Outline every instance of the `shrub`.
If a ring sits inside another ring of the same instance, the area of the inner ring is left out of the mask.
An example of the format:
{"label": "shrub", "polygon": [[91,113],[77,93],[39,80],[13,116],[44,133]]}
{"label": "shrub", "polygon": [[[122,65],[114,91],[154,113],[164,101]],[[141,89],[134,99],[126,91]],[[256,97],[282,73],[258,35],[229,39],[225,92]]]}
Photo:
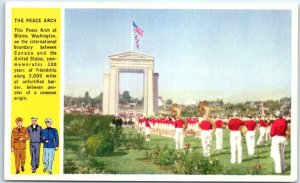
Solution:
{"label": "shrub", "polygon": [[204,157],[198,152],[195,152],[191,153],[185,158],[181,161],[179,161],[179,168],[177,173],[190,174],[223,174],[223,166],[219,160],[215,158],[216,159],[205,157]]}
{"label": "shrub", "polygon": [[84,117],[83,115],[79,115],[65,114],[64,119],[64,134],[67,136],[78,135],[82,135],[83,133],[82,128],[83,130]]}
{"label": "shrub", "polygon": [[76,172],[77,168],[77,167],[74,160],[69,159],[65,159],[64,162],[64,173],[68,174],[72,174],[72,173]]}
{"label": "shrub", "polygon": [[76,160],[66,159],[64,162],[64,173],[67,174],[91,174],[108,173],[116,173],[115,171],[108,169],[106,169],[105,164],[101,161],[98,160],[94,158],[88,158],[90,159],[80,160]]}
{"label": "shrub", "polygon": [[68,136],[74,135],[78,135],[86,139],[89,137],[98,133],[107,132],[108,134],[111,130],[111,125],[115,118],[113,115],[106,115],[102,116],[94,115],[68,114],[64,114],[64,126],[65,132],[64,130],[65,135],[70,135]]}
{"label": "shrub", "polygon": [[183,157],[184,153],[182,152],[174,152],[176,151],[172,148],[167,147],[169,146],[162,146],[164,147],[158,146],[156,146],[153,152],[147,152],[147,158],[151,160],[154,164],[163,165],[173,165],[177,159]]}
{"label": "shrub", "polygon": [[147,156],[146,154],[147,159],[151,160],[154,164],[166,166],[170,166],[174,171],[174,173],[181,174],[223,174],[223,166],[219,160],[206,157],[203,157],[199,152],[195,151],[191,152],[187,149],[184,151],[177,151],[174,149],[167,146],[162,147],[160,146],[156,146],[152,152],[147,152]]}
{"label": "shrub", "polygon": [[85,145],[86,153],[94,156],[99,155],[106,155],[114,151],[114,143],[112,142],[109,134],[100,134],[102,133],[91,136],[87,139]]}
{"label": "shrub", "polygon": [[112,123],[115,119],[115,117],[111,115],[99,116],[92,115],[90,116],[85,116],[84,120],[83,129],[83,138],[87,139],[89,137],[96,134],[101,133],[111,133],[112,128],[111,125]]}
{"label": "shrub", "polygon": [[134,135],[130,133],[131,134],[123,134],[121,129],[116,128],[114,131],[115,132],[114,135],[115,148],[119,150],[139,150],[144,148],[144,136],[143,136],[139,134]]}
{"label": "shrub", "polygon": [[134,135],[130,133],[131,134],[125,135],[124,136],[125,138],[123,140],[123,144],[125,148],[126,149],[139,150],[143,148],[144,144],[144,137],[142,135],[138,134]]}

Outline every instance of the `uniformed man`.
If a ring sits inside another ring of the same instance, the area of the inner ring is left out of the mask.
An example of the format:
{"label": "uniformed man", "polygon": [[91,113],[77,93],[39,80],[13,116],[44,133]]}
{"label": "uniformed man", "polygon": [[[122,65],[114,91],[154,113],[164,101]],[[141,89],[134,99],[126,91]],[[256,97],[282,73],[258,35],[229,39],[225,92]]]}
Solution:
{"label": "uniformed man", "polygon": [[27,128],[28,132],[30,135],[30,147],[31,161],[32,173],[35,173],[37,168],[39,167],[40,152],[40,148],[42,129],[43,131],[42,127],[37,124],[38,117],[33,117],[31,118],[32,124],[28,127]]}
{"label": "uniformed man", "polygon": [[139,118],[138,123],[139,123],[138,128],[138,133],[143,133],[143,125],[144,127],[143,123],[145,122],[145,117],[141,117],[143,118]]}
{"label": "uniformed man", "polygon": [[179,104],[173,104],[171,108],[171,115],[173,118],[173,123],[175,127],[175,138],[174,136],[175,142],[175,148],[178,149],[183,149],[184,147],[184,131],[188,128],[187,121],[181,117],[181,108],[177,105]]}
{"label": "uniformed man", "polygon": [[150,119],[148,118],[146,118],[145,121],[145,139],[146,141],[150,141],[151,127],[150,123]]}
{"label": "uniformed man", "polygon": [[260,134],[259,138],[257,142],[257,145],[261,145],[263,142],[266,146],[265,142],[266,143],[265,139],[266,131],[268,126],[267,119],[264,117],[262,117],[259,121],[260,127],[259,125]]}
{"label": "uniformed man", "polygon": [[[242,120],[238,118],[237,117],[237,113],[233,113],[234,117],[230,119],[228,123],[228,127],[230,130],[230,136],[231,154],[231,163],[236,163],[236,158],[237,160],[237,162],[240,163],[242,162],[242,153],[241,134],[240,127],[244,124]],[[236,152],[237,154],[237,159],[236,156]]]}
{"label": "uniformed man", "polygon": [[175,148],[178,149],[183,149],[184,147],[184,133],[185,123],[182,119],[176,118],[175,117],[173,122],[175,127],[175,145],[176,143]]}
{"label": "uniformed man", "polygon": [[26,158],[26,142],[30,137],[30,136],[26,128],[22,126],[23,119],[21,117],[17,117],[15,121],[17,123],[17,127],[15,128],[13,128],[11,135],[11,151],[14,152],[15,160],[16,174],[19,174],[20,172],[20,165],[21,167],[21,171],[23,172],[25,171],[24,167]]}
{"label": "uniformed man", "polygon": [[253,117],[249,116],[248,117],[245,122],[244,124],[247,128],[246,137],[246,142],[248,151],[248,155],[252,156],[253,154],[254,156],[255,140],[255,136],[256,122],[251,118]]}
{"label": "uniformed man", "polygon": [[51,127],[52,123],[52,119],[48,118],[46,118],[45,121],[47,128],[44,129],[42,133],[42,140],[44,144],[43,162],[44,166],[43,172],[45,173],[47,170],[49,174],[52,175],[52,167],[54,158],[55,150],[58,150],[59,142],[58,133],[56,129]]}
{"label": "uniformed man", "polygon": [[275,173],[283,173],[285,169],[284,160],[284,156],[286,143],[287,139],[286,137],[289,133],[286,120],[281,116],[283,116],[281,112],[278,109],[274,114],[276,117],[276,119],[271,126],[270,136],[272,137],[271,153],[271,157],[273,158],[275,165]]}
{"label": "uniformed man", "polygon": [[223,120],[218,117],[215,122],[216,128],[215,137],[216,135],[216,149],[218,150],[222,149],[223,132],[224,124]]}
{"label": "uniformed man", "polygon": [[208,157],[210,156],[211,143],[212,139],[212,127],[213,129],[211,122],[207,120],[203,119],[205,120],[202,120],[199,126],[201,129],[201,137],[203,152],[203,156]]}

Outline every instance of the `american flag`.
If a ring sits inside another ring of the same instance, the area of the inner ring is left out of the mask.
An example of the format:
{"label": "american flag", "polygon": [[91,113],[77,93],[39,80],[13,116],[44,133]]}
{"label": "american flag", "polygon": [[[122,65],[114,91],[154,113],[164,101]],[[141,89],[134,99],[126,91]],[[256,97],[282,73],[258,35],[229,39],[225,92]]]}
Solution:
{"label": "american flag", "polygon": [[134,37],[137,48],[139,49],[139,41],[138,37],[134,32]]}
{"label": "american flag", "polygon": [[134,38],[136,45],[137,49],[139,49],[139,36],[142,37],[143,37],[143,32],[145,32],[134,23],[136,22],[133,22],[133,28]]}
{"label": "american flag", "polygon": [[133,29],[134,33],[138,34],[139,36],[143,37],[143,33],[144,31],[139,27],[134,23],[136,22],[133,22]]}

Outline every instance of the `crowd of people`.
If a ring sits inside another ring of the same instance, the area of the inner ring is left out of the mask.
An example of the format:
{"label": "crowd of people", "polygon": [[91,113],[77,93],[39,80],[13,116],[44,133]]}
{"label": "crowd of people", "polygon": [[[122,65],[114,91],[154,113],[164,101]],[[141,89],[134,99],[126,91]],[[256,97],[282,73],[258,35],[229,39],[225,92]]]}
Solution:
{"label": "crowd of people", "polygon": [[[150,134],[155,134],[168,137],[173,137],[175,140],[175,149],[184,149],[184,136],[190,136],[202,139],[201,140],[203,156],[210,156],[212,145],[212,139],[214,135],[216,139],[216,149],[219,150],[223,149],[223,131],[226,129],[230,131],[231,163],[242,163],[242,137],[244,134],[246,141],[248,156],[253,156],[255,151],[255,145],[266,145],[267,142],[271,140],[271,146],[270,153],[275,163],[275,173],[281,173],[285,170],[284,163],[284,150],[287,143],[287,137],[289,136],[288,125],[287,121],[290,121],[290,117],[284,117],[280,111],[276,111],[273,116],[249,116],[241,117],[235,114],[227,118],[218,117],[217,115],[209,119],[205,116],[197,117],[183,118],[171,116],[163,117],[142,117],[138,119],[136,127],[139,133],[145,133],[145,137],[146,141],[150,141]],[[260,133],[256,142],[255,135],[256,131]]]}

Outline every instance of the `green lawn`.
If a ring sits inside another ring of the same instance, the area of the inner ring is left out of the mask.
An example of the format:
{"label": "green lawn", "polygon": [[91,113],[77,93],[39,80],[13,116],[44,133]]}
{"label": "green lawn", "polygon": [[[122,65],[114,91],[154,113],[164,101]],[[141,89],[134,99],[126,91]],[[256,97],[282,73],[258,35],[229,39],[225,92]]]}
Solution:
{"label": "green lawn", "polygon": [[[151,151],[156,145],[167,145],[170,147],[175,148],[175,143],[173,138],[164,137],[156,135],[151,135],[151,142],[145,142],[145,149],[141,150],[134,150],[113,152],[110,156],[98,156],[94,158],[104,163],[105,169],[113,170],[114,173],[123,174],[172,174],[173,170],[169,168],[153,164],[151,161],[145,159],[147,151]],[[255,152],[259,152],[260,156],[259,161],[256,157],[249,157],[247,154],[247,149],[245,139],[243,136],[243,162],[240,164],[230,164],[230,154],[229,131],[224,129],[223,134],[223,149],[218,152],[215,148],[215,137],[213,137],[213,144],[211,152],[211,158],[218,158],[223,164],[227,171],[231,175],[244,174],[255,167],[256,163],[261,163],[261,174],[266,175],[274,175],[274,163],[270,156],[270,140],[268,145],[256,147]],[[65,136],[65,141],[64,158],[76,161],[83,161],[88,158],[82,151],[85,142],[78,136],[73,136],[69,137]],[[198,151],[202,152],[201,139],[193,137],[185,137],[185,143],[188,143]],[[285,159],[286,170],[283,175],[290,175],[290,143],[286,146]],[[125,133],[138,133],[135,129],[126,128],[122,131]],[[256,142],[260,133],[256,132]]]}

